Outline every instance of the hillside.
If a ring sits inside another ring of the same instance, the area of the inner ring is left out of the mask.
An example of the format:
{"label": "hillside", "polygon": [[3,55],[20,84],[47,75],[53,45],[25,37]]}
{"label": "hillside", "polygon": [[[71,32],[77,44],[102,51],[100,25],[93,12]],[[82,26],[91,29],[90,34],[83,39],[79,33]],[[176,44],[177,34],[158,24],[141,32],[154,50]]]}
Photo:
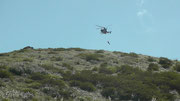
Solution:
{"label": "hillside", "polygon": [[179,92],[180,94],[180,62],[176,60],[172,60],[162,57],[158,58],[134,53],[113,52],[101,50],[89,50],[78,48],[62,48],[34,49],[28,46],[22,49],[7,53],[0,53],[0,100],[5,101],[111,101],[152,101],[179,101],[180,99]]}

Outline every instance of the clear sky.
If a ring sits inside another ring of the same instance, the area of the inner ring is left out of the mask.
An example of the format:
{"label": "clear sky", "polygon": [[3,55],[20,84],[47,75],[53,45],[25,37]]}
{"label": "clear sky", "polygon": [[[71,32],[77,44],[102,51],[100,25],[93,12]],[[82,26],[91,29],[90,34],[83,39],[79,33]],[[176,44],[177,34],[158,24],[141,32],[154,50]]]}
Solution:
{"label": "clear sky", "polygon": [[[35,48],[56,48],[61,47],[65,48],[74,47],[78,47],[88,49],[102,49],[111,51],[132,52],[158,57],[167,57],[171,59],[180,59],[180,12],[180,0],[0,0],[0,53],[7,52],[20,49],[26,46],[32,46]],[[112,34],[106,35],[102,35],[98,29],[96,29],[96,25],[107,26],[112,32]],[[112,44],[110,45],[106,44],[108,40]]]}

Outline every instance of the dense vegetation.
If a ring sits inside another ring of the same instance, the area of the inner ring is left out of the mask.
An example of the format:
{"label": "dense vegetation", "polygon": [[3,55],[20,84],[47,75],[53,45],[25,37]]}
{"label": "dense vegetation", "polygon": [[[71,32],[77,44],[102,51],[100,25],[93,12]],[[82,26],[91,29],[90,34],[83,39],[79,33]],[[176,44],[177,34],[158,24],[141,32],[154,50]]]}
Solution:
{"label": "dense vegetation", "polygon": [[[123,65],[125,66],[117,67],[112,67],[116,69],[116,71],[112,71],[112,73],[117,73],[117,75],[108,75],[110,74],[107,70],[103,72],[98,71],[99,73],[91,71],[92,70],[84,70],[78,73],[74,74],[68,74],[68,76],[65,76],[65,81],[70,81],[70,85],[72,86],[76,86],[81,88],[84,90],[91,91],[91,92],[96,90],[95,87],[98,89],[102,89],[102,90],[101,94],[105,97],[110,97],[114,100],[129,100],[138,101],[138,99],[141,101],[149,101],[153,98],[157,98],[157,101],[173,101],[175,97],[173,97],[175,96],[169,92],[172,90],[176,90],[180,93],[180,74],[179,74],[175,72],[170,72],[154,73],[150,71],[143,71],[139,69],[131,67],[127,65]],[[84,86],[82,88],[81,84],[82,85]]]}
{"label": "dense vegetation", "polygon": [[[68,48],[70,49],[60,48],[52,49],[50,48],[46,50],[40,49],[35,50],[31,46],[23,49],[9,53],[4,53],[0,54],[0,100],[5,101],[10,101],[14,99],[18,101],[61,101],[62,99],[65,101],[108,101],[109,97],[113,101],[128,100],[139,101],[151,101],[152,99],[156,99],[156,101],[173,101],[178,98],[180,91],[180,62],[171,60],[163,57],[159,58],[156,58],[148,56],[144,56],[131,52],[132,53],[112,52],[107,52],[103,50],[87,50],[79,48]],[[94,99],[93,96],[96,96],[97,99]],[[99,98],[95,95],[97,95],[100,94]]]}

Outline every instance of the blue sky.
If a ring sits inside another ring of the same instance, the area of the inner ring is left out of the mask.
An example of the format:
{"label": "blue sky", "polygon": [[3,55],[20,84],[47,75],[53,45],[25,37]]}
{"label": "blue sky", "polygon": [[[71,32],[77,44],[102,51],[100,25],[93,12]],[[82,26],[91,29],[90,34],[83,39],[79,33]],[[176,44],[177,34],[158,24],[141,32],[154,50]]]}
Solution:
{"label": "blue sky", "polygon": [[[55,48],[62,47],[66,48],[73,47],[77,47],[89,49],[102,49],[111,51],[132,52],[158,57],[167,57],[173,59],[180,59],[180,49],[179,45],[180,41],[180,12],[180,0],[0,0],[0,52],[2,53],[20,49],[26,46],[32,46],[35,48]],[[96,29],[96,25],[107,26],[113,33],[108,35],[103,35]],[[108,40],[112,44],[110,45],[106,44]]]}

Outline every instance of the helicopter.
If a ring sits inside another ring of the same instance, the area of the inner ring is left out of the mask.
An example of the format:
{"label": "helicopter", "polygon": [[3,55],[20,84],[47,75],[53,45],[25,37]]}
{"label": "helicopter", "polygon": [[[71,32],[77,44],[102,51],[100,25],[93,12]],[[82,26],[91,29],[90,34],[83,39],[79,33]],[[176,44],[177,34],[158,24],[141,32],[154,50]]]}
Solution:
{"label": "helicopter", "polygon": [[102,34],[107,34],[112,32],[110,31],[108,31],[107,28],[102,26],[96,25],[98,28],[99,26],[98,30],[100,28],[102,30],[100,30]]}
{"label": "helicopter", "polygon": [[[112,32],[110,31],[109,30],[108,32],[107,27],[102,27],[104,26],[95,25],[100,28],[96,28],[99,29],[100,29],[102,35],[103,34],[107,34]],[[107,42],[110,46],[110,42],[108,41]]]}

